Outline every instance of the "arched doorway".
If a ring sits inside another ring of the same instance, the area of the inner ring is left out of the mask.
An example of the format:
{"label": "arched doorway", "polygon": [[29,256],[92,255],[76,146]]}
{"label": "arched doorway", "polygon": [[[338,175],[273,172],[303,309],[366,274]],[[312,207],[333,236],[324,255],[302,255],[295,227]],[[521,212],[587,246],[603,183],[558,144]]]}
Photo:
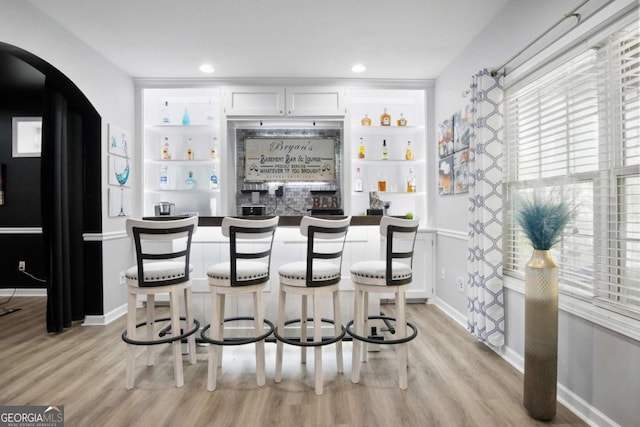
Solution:
{"label": "arched doorway", "polygon": [[[83,233],[101,233],[101,118],[89,101],[71,81],[52,65],[30,53],[14,46],[0,43],[0,57],[16,66],[15,70],[5,70],[7,81],[0,89],[7,93],[11,92],[13,100],[29,97],[35,99],[31,106],[33,112],[40,102],[42,121],[42,152],[39,161],[39,182],[32,178],[31,187],[39,186],[39,203],[32,203],[32,209],[39,207],[42,232],[40,249],[24,256],[35,257],[39,251],[42,257],[40,263],[47,290],[47,331],[58,332],[89,315],[103,314],[102,267],[102,252],[100,243],[83,241]],[[17,199],[9,197],[23,184],[11,182],[11,176],[22,167],[16,162],[11,163],[6,186],[6,211],[0,214],[0,221],[22,221]],[[0,245],[9,244],[11,239],[20,241],[20,237],[0,235]],[[36,78],[42,76],[42,84],[29,86],[28,80]],[[23,254],[13,253],[8,262],[15,262]],[[31,212],[31,222],[36,222],[37,213]],[[0,153],[8,162],[5,146]],[[8,133],[0,131],[0,136]],[[17,248],[26,251],[30,248]]]}

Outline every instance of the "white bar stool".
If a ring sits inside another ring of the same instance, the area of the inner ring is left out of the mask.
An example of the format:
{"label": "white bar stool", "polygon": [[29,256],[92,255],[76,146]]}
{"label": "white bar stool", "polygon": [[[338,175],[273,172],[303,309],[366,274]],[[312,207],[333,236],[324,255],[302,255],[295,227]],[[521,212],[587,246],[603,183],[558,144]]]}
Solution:
{"label": "white bar stool", "polygon": [[[210,267],[207,272],[212,297],[211,316],[211,323],[203,328],[201,335],[203,340],[210,343],[209,352],[207,390],[214,391],[217,386],[217,369],[221,364],[223,346],[256,343],[256,363],[257,385],[262,387],[265,383],[265,358],[264,339],[274,331],[274,324],[263,316],[262,291],[270,278],[270,261],[274,234],[278,224],[279,218],[249,220],[237,218],[225,217],[222,223],[222,234],[230,239],[229,246],[230,261],[216,264]],[[254,309],[253,317],[237,317],[224,319],[225,295],[239,295],[241,294],[253,294]],[[239,320],[254,320],[254,337],[242,338],[224,338],[224,323]],[[206,335],[207,329],[211,329],[212,338]],[[267,331],[263,330],[266,323]]]}
{"label": "white bar stool", "polygon": [[[277,341],[275,382],[280,382],[282,371],[283,343],[300,346],[302,363],[306,363],[306,347],[314,347],[315,373],[315,393],[320,396],[323,391],[322,356],[322,347],[336,342],[336,352],[338,372],[343,373],[342,341],[346,331],[340,321],[340,309],[338,289],[341,278],[342,257],[346,236],[351,218],[332,220],[322,219],[306,216],[301,219],[300,231],[307,239],[306,261],[293,262],[282,265],[279,269],[280,284],[278,322],[274,335]],[[301,318],[285,322],[285,307],[287,292],[302,296]],[[333,295],[333,320],[321,318],[320,310],[320,295]],[[301,323],[300,339],[285,338],[285,324]],[[323,339],[322,334],[322,322],[334,324],[334,337]],[[307,318],[307,296],[313,297],[313,318]],[[307,320],[313,320],[313,339],[310,343],[307,338]]]}
{"label": "white bar stool", "polygon": [[[412,265],[415,242],[419,221],[384,216],[380,223],[380,234],[386,239],[385,259],[359,262],[350,267],[351,277],[355,292],[354,301],[354,319],[346,324],[347,331],[353,338],[352,367],[351,381],[358,384],[360,377],[361,360],[366,362],[366,348],[362,348],[361,342],[392,345],[399,345],[398,364],[399,385],[400,389],[407,389],[407,376],[408,342],[417,336],[417,330],[414,324],[406,322],[406,302],[405,293],[412,280]],[[382,316],[368,316],[367,310],[368,292],[388,293],[395,292],[396,317]],[[371,339],[364,333],[367,329],[367,321],[373,319],[395,321],[395,332],[399,338],[388,340]],[[412,334],[407,335],[407,327],[412,330]]]}
{"label": "white bar stool", "polygon": [[[190,273],[194,270],[189,262],[189,258],[192,236],[197,228],[198,218],[192,217],[185,219],[164,221],[127,219],[126,226],[128,236],[133,237],[135,245],[137,264],[125,272],[128,288],[127,328],[122,334],[122,339],[127,343],[126,388],[131,390],[134,386],[135,354],[135,346],[142,345],[147,346],[147,366],[154,366],[154,356],[151,346],[171,343],[173,352],[174,372],[176,387],[181,387],[184,383],[183,374],[181,340],[187,338],[191,365],[196,363],[195,334],[200,325],[198,321],[192,318],[191,305],[191,282]],[[169,293],[170,311],[170,318],[155,319],[155,295]],[[170,337],[154,339],[154,322],[171,320]],[[137,323],[136,314],[137,295],[146,295],[146,322]],[[185,317],[180,318],[179,293],[184,292],[184,303]],[[146,325],[147,339],[138,339],[136,332],[138,328]],[[186,332],[182,333],[180,324],[181,320],[186,321]]]}

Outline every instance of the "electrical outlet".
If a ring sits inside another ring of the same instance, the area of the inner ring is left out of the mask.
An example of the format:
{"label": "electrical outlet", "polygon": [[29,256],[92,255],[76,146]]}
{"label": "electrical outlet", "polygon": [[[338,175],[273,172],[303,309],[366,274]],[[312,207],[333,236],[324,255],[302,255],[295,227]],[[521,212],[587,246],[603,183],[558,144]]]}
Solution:
{"label": "electrical outlet", "polygon": [[20,260],[18,264],[18,267],[19,271],[23,272],[26,271],[26,261],[22,260]]}
{"label": "electrical outlet", "polygon": [[275,193],[276,197],[282,197],[283,195],[283,185],[282,187],[281,185],[276,188]]}
{"label": "electrical outlet", "polygon": [[125,273],[123,270],[119,275],[119,279],[120,285],[125,285],[126,283],[126,278]]}
{"label": "electrical outlet", "polygon": [[458,277],[456,281],[458,289],[459,292],[464,293],[465,289],[464,278],[462,277]]}
{"label": "electrical outlet", "polygon": [[444,268],[442,268],[441,271],[441,278],[443,281],[446,277],[446,272]]}

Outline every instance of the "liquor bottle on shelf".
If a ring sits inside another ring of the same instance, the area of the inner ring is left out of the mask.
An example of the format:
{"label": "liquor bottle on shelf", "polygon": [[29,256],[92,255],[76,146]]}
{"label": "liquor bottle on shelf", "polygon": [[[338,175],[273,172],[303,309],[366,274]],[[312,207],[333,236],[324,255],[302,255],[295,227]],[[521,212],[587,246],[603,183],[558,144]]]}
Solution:
{"label": "liquor bottle on shelf", "polygon": [[411,146],[411,142],[409,139],[407,142],[407,146],[405,154],[405,160],[412,160],[414,159],[413,152]]}
{"label": "liquor bottle on shelf", "polygon": [[406,191],[409,193],[415,193],[416,191],[416,180],[412,169],[410,167],[409,172],[409,173],[407,177],[407,184]]}
{"label": "liquor bottle on shelf", "polygon": [[366,113],[363,119],[362,117],[361,124],[363,126],[371,126],[371,120]]}
{"label": "liquor bottle on shelf", "polygon": [[182,118],[182,124],[183,126],[187,126],[190,125],[190,118],[187,107],[186,108],[185,106],[184,111]]}
{"label": "liquor bottle on shelf", "polygon": [[169,160],[171,159],[170,148],[168,137],[164,137],[164,142],[161,148],[161,159],[164,160]]}
{"label": "liquor bottle on shelf", "polygon": [[360,159],[364,159],[365,157],[365,148],[362,136],[360,139],[360,143],[358,153],[358,158]]}
{"label": "liquor bottle on shelf", "polygon": [[216,159],[218,157],[217,148],[217,137],[213,137],[213,143],[210,149],[210,156],[212,159]]}
{"label": "liquor bottle on shelf", "polygon": [[362,180],[360,168],[358,167],[356,170],[356,176],[354,182],[354,191],[357,192],[363,192],[363,180]]}
{"label": "liquor bottle on shelf", "polygon": [[210,189],[217,189],[219,186],[219,180],[217,171],[217,167],[214,165],[212,168],[210,175],[209,186]]}
{"label": "liquor bottle on shelf", "polygon": [[390,126],[391,124],[391,116],[387,113],[387,109],[385,107],[383,113],[380,117],[380,122],[381,126]]}
{"label": "liquor bottle on shelf", "polygon": [[378,191],[381,192],[386,192],[387,185],[386,180],[383,175],[381,171],[379,174],[378,183]]}
{"label": "liquor bottle on shelf", "polygon": [[386,143],[386,138],[384,141],[383,139],[383,144],[381,154],[381,159],[384,160],[388,160],[388,151]]}
{"label": "liquor bottle on shelf", "polygon": [[168,101],[164,101],[164,102],[161,109],[161,122],[164,124],[169,124],[170,122],[171,111],[168,105]]}
{"label": "liquor bottle on shelf", "polygon": [[206,121],[209,123],[213,122],[214,118],[213,113],[212,103],[210,98],[208,101],[208,110],[206,118]]}
{"label": "liquor bottle on shelf", "polygon": [[403,113],[400,113],[400,119],[397,120],[397,125],[400,126],[405,126],[407,125],[407,121],[406,120],[403,116]]}
{"label": "liquor bottle on shelf", "polygon": [[187,179],[186,179],[184,184],[186,189],[195,189],[197,186],[197,182],[195,178],[193,176],[193,171],[189,170],[188,173]]}
{"label": "liquor bottle on shelf", "polygon": [[193,151],[192,144],[192,139],[190,138],[188,138],[188,142],[187,146],[186,155],[187,160],[194,160],[195,156],[194,149]]}
{"label": "liquor bottle on shelf", "polygon": [[166,190],[170,188],[169,176],[168,171],[168,166],[164,165],[162,165],[160,171],[160,175],[159,188],[162,190]]}

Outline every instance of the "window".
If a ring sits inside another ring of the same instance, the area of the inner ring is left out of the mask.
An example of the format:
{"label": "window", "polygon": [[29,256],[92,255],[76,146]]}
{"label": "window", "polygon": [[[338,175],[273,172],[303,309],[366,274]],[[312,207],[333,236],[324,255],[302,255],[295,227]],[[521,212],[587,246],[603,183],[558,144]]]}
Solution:
{"label": "window", "polygon": [[574,56],[532,81],[508,91],[505,101],[507,139],[506,150],[506,213],[504,244],[504,271],[506,275],[523,278],[525,265],[531,254],[530,246],[513,218],[512,208],[515,198],[537,192],[554,194],[569,200],[577,209],[561,241],[551,253],[560,267],[560,285],[563,292],[624,315],[640,319],[640,39],[638,25],[634,24],[612,34],[598,45]]}

